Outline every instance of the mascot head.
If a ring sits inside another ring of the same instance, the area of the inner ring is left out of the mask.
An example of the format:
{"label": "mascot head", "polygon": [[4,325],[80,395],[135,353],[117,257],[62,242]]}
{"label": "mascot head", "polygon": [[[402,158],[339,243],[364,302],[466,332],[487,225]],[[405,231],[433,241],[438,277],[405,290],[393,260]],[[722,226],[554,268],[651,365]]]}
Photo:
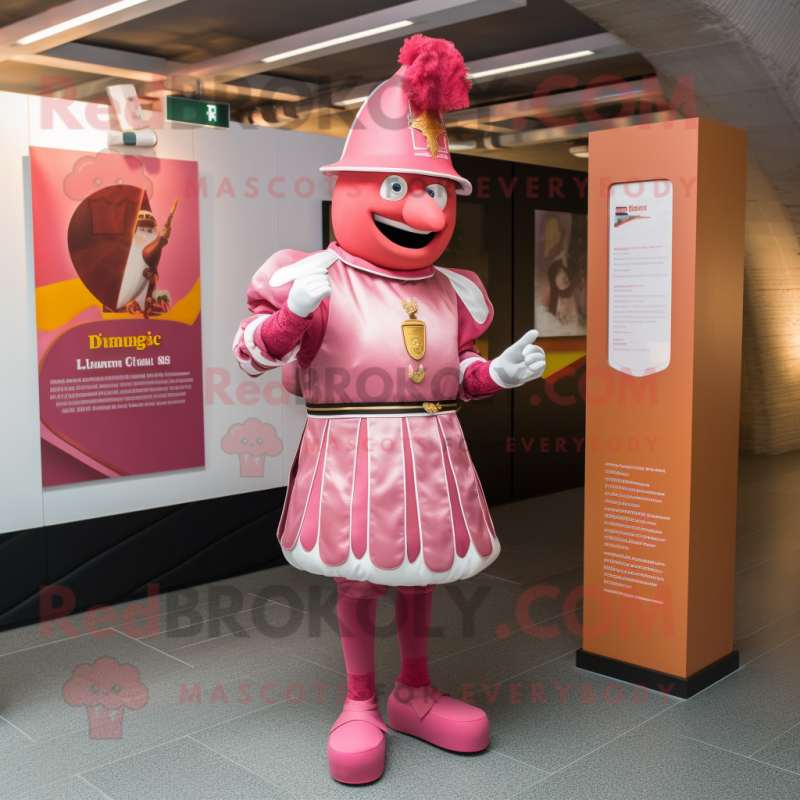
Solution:
{"label": "mascot head", "polygon": [[470,195],[472,187],[452,166],[443,116],[446,112],[467,107],[470,84],[463,58],[451,42],[418,34],[406,40],[399,53],[400,71],[375,89],[361,107],[352,125],[340,161],[320,169],[326,175],[338,175],[332,201],[332,220],[338,243],[352,255],[389,269],[412,270],[430,266],[445,251],[454,230],[456,215],[456,194]]}

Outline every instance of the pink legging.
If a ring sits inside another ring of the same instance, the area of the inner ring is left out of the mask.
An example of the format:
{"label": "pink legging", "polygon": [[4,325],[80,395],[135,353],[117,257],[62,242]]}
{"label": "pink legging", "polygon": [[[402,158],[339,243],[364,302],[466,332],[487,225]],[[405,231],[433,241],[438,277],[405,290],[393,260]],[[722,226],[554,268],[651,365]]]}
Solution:
{"label": "pink legging", "polygon": [[[366,582],[336,578],[338,590],[337,614],[348,679],[348,697],[357,700],[371,699],[375,694],[375,671],[374,652],[377,599],[386,595],[389,587]],[[428,669],[428,642],[434,585],[420,587],[398,587],[395,605],[395,618],[401,657],[401,671],[397,681],[411,686],[420,687],[430,684]]]}

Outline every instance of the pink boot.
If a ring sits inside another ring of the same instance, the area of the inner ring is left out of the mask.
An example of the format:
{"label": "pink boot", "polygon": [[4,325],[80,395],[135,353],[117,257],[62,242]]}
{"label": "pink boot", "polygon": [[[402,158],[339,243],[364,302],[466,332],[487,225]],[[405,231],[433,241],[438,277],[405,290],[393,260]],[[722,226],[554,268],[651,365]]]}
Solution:
{"label": "pink boot", "polygon": [[385,757],[385,733],[387,729],[379,710],[376,697],[374,653],[376,608],[377,598],[386,593],[386,587],[378,587],[366,582],[348,581],[337,579],[339,595],[337,603],[337,613],[347,672],[348,693],[342,712],[330,731],[328,742],[329,769],[333,778],[345,784],[364,784],[377,780],[383,773]]}
{"label": "pink boot", "polygon": [[430,685],[417,688],[398,682],[388,700],[388,715],[389,725],[392,729],[411,735],[435,745],[455,752],[479,752],[489,745],[489,722],[484,711],[440,692]]}
{"label": "pink boot", "polygon": [[329,766],[332,777],[340,782],[348,784],[365,784],[376,780],[383,774],[385,758],[385,739],[384,734],[387,730],[377,705],[376,697],[369,700],[354,700],[349,698],[345,700],[343,711],[331,729],[328,741],[328,754]]}

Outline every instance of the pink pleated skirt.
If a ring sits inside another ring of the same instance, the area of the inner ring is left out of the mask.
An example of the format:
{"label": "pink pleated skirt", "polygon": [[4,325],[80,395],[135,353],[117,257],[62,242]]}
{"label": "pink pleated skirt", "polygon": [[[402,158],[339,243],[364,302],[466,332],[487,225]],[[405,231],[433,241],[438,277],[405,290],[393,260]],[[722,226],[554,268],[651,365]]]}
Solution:
{"label": "pink pleated skirt", "polygon": [[500,549],[480,483],[471,460],[459,421],[454,413],[421,416],[349,418],[309,417],[290,475],[287,496],[278,532],[285,558],[296,567],[313,573],[394,586],[417,586],[455,581],[477,574],[498,556]]}

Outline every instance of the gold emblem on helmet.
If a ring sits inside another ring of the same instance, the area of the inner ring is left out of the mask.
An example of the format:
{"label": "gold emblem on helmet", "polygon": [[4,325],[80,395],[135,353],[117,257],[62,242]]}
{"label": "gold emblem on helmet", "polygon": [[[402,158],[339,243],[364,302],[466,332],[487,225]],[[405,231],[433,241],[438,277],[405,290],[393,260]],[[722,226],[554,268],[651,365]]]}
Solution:
{"label": "gold emblem on helmet", "polygon": [[435,159],[438,154],[438,140],[441,135],[446,134],[446,129],[442,122],[437,119],[431,111],[427,110],[423,110],[418,116],[409,118],[409,126],[413,129],[417,130],[425,137],[430,155]]}

